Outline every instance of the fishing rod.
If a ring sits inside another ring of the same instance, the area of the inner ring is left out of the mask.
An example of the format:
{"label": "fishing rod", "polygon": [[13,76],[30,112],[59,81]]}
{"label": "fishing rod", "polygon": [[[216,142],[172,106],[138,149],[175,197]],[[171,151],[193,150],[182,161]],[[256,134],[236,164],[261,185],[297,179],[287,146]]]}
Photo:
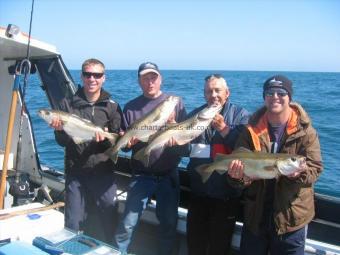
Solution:
{"label": "fishing rod", "polygon": [[[26,58],[21,61],[21,63],[26,63],[25,65],[23,64],[23,71],[24,75],[23,84],[21,91],[21,101],[22,103],[20,115],[19,130],[19,134],[18,136],[16,164],[17,169],[18,171],[18,163],[20,162],[20,158],[22,147],[22,136],[23,132],[22,130],[23,122],[23,118],[26,106],[25,105],[25,99],[29,76],[31,71],[31,63],[29,59],[30,57],[30,46],[31,38],[32,24],[34,9],[34,0],[32,0],[31,13],[30,18],[29,33],[27,47]],[[17,170],[16,175],[15,183],[19,184],[19,175]]]}

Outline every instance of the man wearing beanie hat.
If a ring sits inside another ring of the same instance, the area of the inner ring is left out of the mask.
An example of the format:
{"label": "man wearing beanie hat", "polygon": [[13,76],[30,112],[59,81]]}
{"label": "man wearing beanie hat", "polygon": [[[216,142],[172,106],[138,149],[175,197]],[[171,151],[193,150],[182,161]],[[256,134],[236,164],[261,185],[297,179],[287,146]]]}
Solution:
{"label": "man wearing beanie hat", "polygon": [[263,97],[265,100],[265,92],[272,89],[280,89],[285,90],[288,94],[289,99],[291,100],[292,98],[293,91],[292,86],[292,82],[286,77],[282,75],[276,75],[272,77],[271,77],[265,81],[265,82],[263,86]]}
{"label": "man wearing beanie hat", "polygon": [[275,75],[266,80],[263,86],[264,105],[252,115],[247,126],[241,134],[235,148],[243,147],[253,151],[257,151],[269,153],[285,153],[304,156],[307,160],[297,170],[294,174],[287,176],[282,175],[276,179],[264,180],[260,179],[252,180],[244,175],[244,166],[241,160],[234,160],[228,167],[229,180],[233,186],[244,187],[244,222],[241,240],[240,254],[244,255],[253,254],[261,255],[272,254],[283,255],[288,254],[303,255],[306,235],[307,225],[314,217],[314,204],[313,187],[322,170],[322,162],[318,134],[311,124],[311,120],[300,104],[292,103],[292,82],[283,75]]}

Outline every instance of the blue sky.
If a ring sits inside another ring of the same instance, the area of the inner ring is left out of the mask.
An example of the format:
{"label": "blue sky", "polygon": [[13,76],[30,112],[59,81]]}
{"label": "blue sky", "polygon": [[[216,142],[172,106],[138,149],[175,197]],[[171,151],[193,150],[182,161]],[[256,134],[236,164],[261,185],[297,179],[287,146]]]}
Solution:
{"label": "blue sky", "polygon": [[[333,0],[285,1],[205,0],[95,0],[35,0],[32,37],[56,45],[67,66],[72,69],[79,69],[83,59],[94,57],[101,59],[109,69],[136,69],[141,62],[148,60],[154,61],[163,69],[234,70],[315,71],[331,71],[340,72],[340,1]],[[31,0],[0,0],[0,25],[5,27],[9,23],[15,24],[28,34]]]}

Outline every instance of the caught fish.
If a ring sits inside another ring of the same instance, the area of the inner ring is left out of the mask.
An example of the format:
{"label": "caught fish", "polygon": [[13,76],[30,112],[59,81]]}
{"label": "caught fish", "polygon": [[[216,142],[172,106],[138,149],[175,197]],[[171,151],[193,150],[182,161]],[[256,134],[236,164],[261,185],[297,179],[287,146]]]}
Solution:
{"label": "caught fish", "polygon": [[305,157],[297,155],[293,155],[282,153],[274,153],[252,152],[245,149],[235,150],[232,154],[224,155],[226,154],[218,154],[212,163],[208,164],[201,165],[196,168],[197,171],[201,176],[203,182],[206,182],[214,171],[223,174],[227,172],[229,163],[233,160],[237,159],[241,160],[244,166],[244,174],[251,179],[271,179],[276,178],[281,175],[290,175],[296,172],[301,171],[306,165],[306,161]]}
{"label": "caught fish", "polygon": [[183,145],[188,143],[197,137],[206,130],[212,121],[215,115],[222,109],[222,105],[214,105],[206,107],[192,117],[182,122],[168,125],[163,129],[156,133],[150,138],[146,147],[140,150],[134,155],[134,159],[141,161],[145,166],[149,166],[149,158],[151,151],[156,150],[154,149],[164,148],[167,142],[172,138],[176,141],[178,145]]}
{"label": "caught fish", "polygon": [[128,129],[125,134],[121,137],[113,148],[107,151],[111,158],[116,164],[118,157],[118,153],[120,149],[126,147],[128,142],[134,137],[141,141],[145,142],[148,141],[149,136],[157,132],[160,128],[164,127],[165,124],[174,110],[179,101],[179,97],[174,96],[170,96],[162,102],[154,109],[142,118],[134,122]]}
{"label": "caught fish", "polygon": [[92,140],[96,137],[95,134],[97,132],[104,136],[106,138],[113,144],[115,144],[119,136],[118,134],[106,132],[100,127],[96,126],[90,121],[79,117],[79,116],[62,111],[45,109],[40,109],[37,114],[49,124],[51,123],[53,118],[59,118],[63,125],[63,129],[73,140],[76,144],[80,144]]}

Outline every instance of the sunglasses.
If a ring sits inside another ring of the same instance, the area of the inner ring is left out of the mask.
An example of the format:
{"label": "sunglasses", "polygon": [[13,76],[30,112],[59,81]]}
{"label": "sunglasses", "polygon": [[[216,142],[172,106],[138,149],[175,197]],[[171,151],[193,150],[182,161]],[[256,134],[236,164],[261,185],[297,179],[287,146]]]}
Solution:
{"label": "sunglasses", "polygon": [[278,97],[284,97],[288,95],[288,92],[282,89],[277,89],[279,90],[268,90],[265,92],[265,96],[272,97],[273,97],[275,93],[276,93]]}
{"label": "sunglasses", "polygon": [[104,73],[100,73],[86,72],[82,72],[83,77],[88,78],[86,79],[90,79],[92,76],[96,79],[99,79],[103,77]]}

